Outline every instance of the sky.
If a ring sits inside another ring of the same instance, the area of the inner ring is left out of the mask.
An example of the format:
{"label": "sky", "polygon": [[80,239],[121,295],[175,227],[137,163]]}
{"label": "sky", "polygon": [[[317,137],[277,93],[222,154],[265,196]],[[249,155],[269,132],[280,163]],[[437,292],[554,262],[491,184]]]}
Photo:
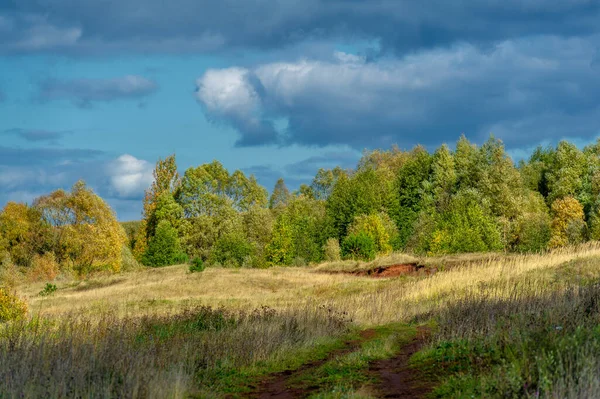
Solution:
{"label": "sky", "polygon": [[425,2],[402,0],[39,0],[0,0],[0,207],[9,201],[32,202],[34,198],[59,188],[67,188],[82,178],[115,209],[120,220],[139,220],[144,190],[151,182],[154,162],[175,152],[180,171],[217,159],[229,169],[252,173],[270,190],[280,176],[293,188],[310,181],[319,167],[353,167],[365,149],[388,148],[394,143],[405,150],[421,144],[433,149],[443,143],[453,145],[461,134],[480,144],[493,133],[516,159],[524,157],[533,148],[567,139],[583,146],[600,136],[600,0],[432,0]]}

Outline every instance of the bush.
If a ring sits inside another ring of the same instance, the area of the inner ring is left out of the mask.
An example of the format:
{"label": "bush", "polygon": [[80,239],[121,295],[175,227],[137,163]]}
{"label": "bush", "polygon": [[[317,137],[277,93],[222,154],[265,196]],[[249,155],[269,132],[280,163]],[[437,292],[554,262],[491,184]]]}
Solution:
{"label": "bush", "polygon": [[305,259],[301,257],[295,257],[293,261],[292,262],[292,266],[299,267],[303,267],[307,265],[307,263]]}
{"label": "bush", "polygon": [[292,227],[286,217],[280,216],[277,220],[274,226],[271,239],[266,248],[266,256],[268,266],[283,265],[289,265],[293,260],[294,248]]}
{"label": "bush", "polygon": [[224,236],[218,239],[213,248],[209,259],[211,263],[219,263],[231,267],[241,267],[246,257],[252,254],[253,246],[240,234],[233,233]]}
{"label": "bush", "polygon": [[59,265],[56,260],[55,256],[53,252],[48,252],[43,255],[35,255],[32,262],[32,268],[28,271],[27,276],[30,281],[50,281],[54,280],[57,276],[59,272]]}
{"label": "bush", "polygon": [[514,248],[517,252],[539,252],[546,249],[551,236],[550,220],[548,215],[541,213],[537,214],[527,214],[518,221],[517,232],[517,239]]}
{"label": "bush", "polygon": [[147,249],[142,258],[142,263],[147,266],[157,267],[171,265],[186,261],[186,255],[182,252],[177,232],[168,221],[164,220],[157,225],[155,236],[150,239]]}
{"label": "bush", "polygon": [[330,262],[335,261],[339,261],[341,258],[341,249],[339,244],[339,240],[336,238],[329,238],[323,248],[324,254],[324,260]]}
{"label": "bush", "polygon": [[197,257],[193,259],[192,260],[189,269],[190,273],[199,272],[203,272],[205,268],[205,267],[204,263],[202,259],[198,257]]}
{"label": "bush", "polygon": [[21,300],[15,295],[9,293],[6,289],[0,288],[0,322],[4,322],[17,319],[24,317],[27,313],[27,307],[26,303]]}
{"label": "bush", "polygon": [[585,233],[584,211],[583,207],[579,201],[571,196],[553,201],[551,208],[553,217],[552,222],[552,236],[549,245],[552,248],[561,247],[570,244],[577,244],[583,241]]}
{"label": "bush", "polygon": [[51,295],[55,292],[57,291],[57,286],[53,284],[49,283],[47,283],[43,290],[37,295],[42,296],[47,296]]}
{"label": "bush", "polygon": [[133,254],[131,249],[127,245],[123,245],[121,253],[122,263],[122,268],[121,270],[125,272],[139,270],[141,267],[140,263],[136,259]]}
{"label": "bush", "polygon": [[356,260],[364,260],[368,261],[375,258],[377,252],[375,243],[372,237],[363,232],[347,235],[342,244],[342,253],[344,257]]}
{"label": "bush", "polygon": [[[349,235],[364,233],[372,238],[377,252],[385,254],[392,251],[392,247],[390,243],[391,236],[388,230],[391,223],[388,216],[384,214],[387,219],[385,224],[382,217],[380,214],[372,214],[368,215],[357,215],[348,230]],[[398,236],[396,228],[396,232],[394,236]]]}
{"label": "bush", "polygon": [[10,256],[8,253],[0,254],[0,287],[12,288],[19,284],[22,280],[23,275],[18,269],[16,265],[12,261]]}
{"label": "bush", "polygon": [[466,190],[457,194],[450,202],[449,210],[439,215],[436,227],[432,234],[429,250],[430,255],[458,253],[483,252],[503,249],[499,230],[494,218],[490,213],[488,204],[479,202],[481,195],[475,190]]}

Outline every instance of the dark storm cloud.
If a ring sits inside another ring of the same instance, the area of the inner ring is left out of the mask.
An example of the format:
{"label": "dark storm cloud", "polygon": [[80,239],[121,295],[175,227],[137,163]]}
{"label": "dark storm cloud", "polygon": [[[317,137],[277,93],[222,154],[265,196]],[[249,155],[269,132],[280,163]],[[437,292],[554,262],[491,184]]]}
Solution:
{"label": "dark storm cloud", "polygon": [[239,130],[242,144],[246,135],[258,136],[255,131],[247,132],[240,121],[287,120],[287,127],[280,129],[277,138],[251,144],[297,144],[309,146],[348,145],[356,149],[382,147],[396,143],[403,147],[411,147],[415,144],[436,145],[465,133],[479,142],[492,133],[497,133],[510,146],[519,146],[559,137],[591,138],[600,133],[600,68],[596,60],[600,34],[581,38],[562,38],[554,36],[539,36],[501,42],[488,49],[467,44],[422,51],[403,57],[388,57],[373,62],[348,54],[337,54],[338,61],[305,61],[263,64],[252,69],[234,68],[208,71],[198,79],[198,98],[209,117],[228,122]]}
{"label": "dark storm cloud", "polygon": [[459,1],[435,0],[424,2],[405,0],[375,0],[367,1],[345,0],[258,0],[238,1],[180,0],[173,2],[158,0],[109,0],[99,1],[63,0],[12,0],[0,5],[0,49],[10,52],[23,52],[56,50],[66,52],[190,52],[238,48],[272,49],[307,40],[318,40],[332,37],[352,39],[379,40],[383,49],[395,52],[450,44],[458,41],[482,43],[531,35],[554,34],[565,36],[588,35],[599,31],[600,4],[594,0],[511,0]]}
{"label": "dark storm cloud", "polygon": [[40,129],[32,129],[14,128],[6,129],[0,133],[10,135],[14,135],[19,137],[27,141],[32,142],[49,142],[55,144],[62,138],[66,135],[72,133],[69,131],[52,131]]}
{"label": "dark storm cloud", "polygon": [[155,82],[140,76],[134,75],[128,75],[126,76],[109,79],[84,79],[62,80],[49,79],[40,83],[38,88],[37,99],[41,101],[61,100],[62,99],[69,100],[81,107],[86,107],[91,105],[95,102],[109,102],[122,99],[139,99],[147,96],[155,92],[158,87]]}
{"label": "dark storm cloud", "polygon": [[0,166],[30,166],[64,162],[70,162],[95,158],[100,156],[104,153],[98,150],[88,149],[84,149],[32,148],[17,148],[0,146]]}

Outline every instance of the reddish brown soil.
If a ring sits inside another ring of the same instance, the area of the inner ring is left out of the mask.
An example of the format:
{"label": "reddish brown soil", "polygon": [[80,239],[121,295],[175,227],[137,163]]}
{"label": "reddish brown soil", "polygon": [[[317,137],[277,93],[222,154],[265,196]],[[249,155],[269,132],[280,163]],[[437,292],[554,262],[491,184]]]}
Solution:
{"label": "reddish brown soil", "polygon": [[370,371],[380,382],[376,387],[382,398],[423,398],[432,390],[432,386],[422,379],[419,372],[409,367],[409,360],[412,355],[419,351],[429,333],[428,329],[419,327],[416,338],[410,343],[403,347],[399,354],[392,358],[373,362],[370,367]]}
{"label": "reddish brown soil", "polygon": [[428,275],[434,273],[436,269],[426,268],[425,266],[414,263],[409,264],[398,264],[386,266],[382,266],[369,270],[349,272],[351,274],[361,276],[367,276],[375,278],[384,278],[395,277],[403,275],[407,275],[424,274]]}
{"label": "reddish brown soil", "polygon": [[327,358],[305,364],[299,368],[294,370],[288,370],[278,373],[273,374],[267,379],[261,382],[253,394],[248,395],[249,398],[258,399],[286,399],[305,398],[320,388],[318,386],[304,387],[290,387],[289,383],[293,378],[310,369],[317,368],[333,358],[338,357],[353,352],[364,342],[374,338],[376,334],[375,330],[370,329],[361,331],[359,339],[348,341],[344,343],[344,347],[329,353]]}

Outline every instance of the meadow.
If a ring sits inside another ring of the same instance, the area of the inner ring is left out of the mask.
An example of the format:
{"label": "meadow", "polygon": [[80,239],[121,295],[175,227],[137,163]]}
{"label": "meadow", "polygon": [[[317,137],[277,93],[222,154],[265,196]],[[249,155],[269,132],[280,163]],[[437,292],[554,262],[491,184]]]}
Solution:
{"label": "meadow", "polygon": [[[368,262],[340,261],[305,267],[277,267],[265,269],[211,267],[200,273],[190,273],[186,265],[141,270],[80,280],[56,281],[57,291],[41,296],[44,283],[19,284],[17,294],[29,304],[30,318],[0,325],[0,397],[275,397],[276,391],[287,390],[292,397],[335,398],[367,398],[384,396],[378,364],[397,357],[420,333],[418,353],[410,353],[409,364],[400,371],[411,374],[410,385],[418,388],[399,397],[517,397],[573,398],[592,397],[600,388],[600,285],[600,245],[595,242],[539,254],[523,255],[496,253],[439,257],[416,257],[397,253]],[[425,266],[418,272],[390,278],[373,278],[359,271],[401,263],[413,263]]]}

